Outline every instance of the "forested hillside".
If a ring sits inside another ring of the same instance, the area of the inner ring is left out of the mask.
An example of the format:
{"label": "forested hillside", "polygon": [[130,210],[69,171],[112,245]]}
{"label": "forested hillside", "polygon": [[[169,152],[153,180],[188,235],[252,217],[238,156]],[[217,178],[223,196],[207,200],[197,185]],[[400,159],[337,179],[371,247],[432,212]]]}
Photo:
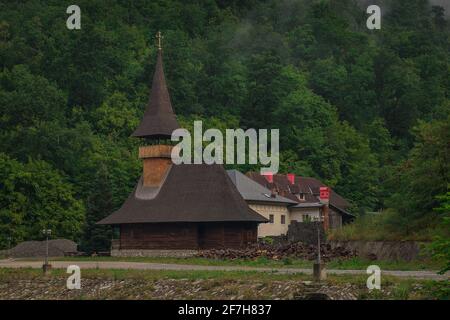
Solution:
{"label": "forested hillside", "polygon": [[[195,119],[202,119],[207,126],[223,128],[280,128],[281,171],[319,178],[352,202],[357,216],[383,209],[389,229],[408,237],[438,227],[445,212],[432,210],[440,205],[438,196],[447,193],[450,177],[450,61],[449,22],[443,9],[422,0],[379,1],[383,14],[381,30],[368,30],[366,8],[360,2],[348,0],[322,1],[297,0],[201,1],[166,0],[150,1],[106,1],[76,0],[81,9],[81,30],[67,30],[66,25],[68,1],[2,1],[0,6],[0,248],[23,240],[40,239],[42,227],[50,227],[55,237],[67,237],[81,242],[85,250],[108,247],[108,233],[92,224],[119,207],[137,181],[141,168],[137,155],[138,140],[129,137],[144,112],[156,56],[154,36],[158,30],[162,31],[165,70],[173,105],[182,123],[189,128]],[[251,166],[240,166],[243,172]]]}

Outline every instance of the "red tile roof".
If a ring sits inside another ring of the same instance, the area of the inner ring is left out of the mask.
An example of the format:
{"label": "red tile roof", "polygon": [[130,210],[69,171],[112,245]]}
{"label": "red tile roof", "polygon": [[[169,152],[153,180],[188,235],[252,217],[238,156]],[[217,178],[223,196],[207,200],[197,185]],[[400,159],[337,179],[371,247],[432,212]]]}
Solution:
{"label": "red tile roof", "polygon": [[[315,178],[309,177],[295,176],[294,184],[291,184],[285,174],[277,174],[273,175],[273,183],[269,183],[264,176],[256,172],[248,172],[246,175],[263,186],[269,189],[274,189],[279,195],[293,200],[299,203],[315,203],[319,202],[319,188],[327,186]],[[336,207],[344,210],[350,207],[350,203],[345,199],[330,188],[331,191],[330,196],[330,204]],[[296,195],[300,194],[304,194],[304,200],[302,200]]]}

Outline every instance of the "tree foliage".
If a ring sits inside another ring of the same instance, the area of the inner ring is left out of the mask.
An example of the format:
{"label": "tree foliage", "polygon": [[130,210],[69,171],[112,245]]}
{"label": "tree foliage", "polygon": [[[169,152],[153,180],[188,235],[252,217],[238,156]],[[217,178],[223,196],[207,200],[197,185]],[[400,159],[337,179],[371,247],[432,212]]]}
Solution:
{"label": "tree foliage", "polygon": [[10,236],[15,242],[32,238],[42,238],[42,228],[50,228],[54,236],[75,239],[79,239],[84,223],[84,206],[82,201],[77,199],[72,186],[54,169],[47,163],[41,160],[30,160],[24,165],[2,153],[0,157],[0,173],[1,177],[0,200],[2,204],[0,211],[0,239],[2,246],[6,245]]}
{"label": "tree foliage", "polygon": [[[448,179],[449,90],[450,86],[449,25],[444,11],[425,0],[382,1],[384,15],[381,30],[367,30],[365,7],[352,0],[181,1],[177,0],[140,1],[78,1],[82,14],[82,30],[69,30],[65,27],[67,3],[55,0],[47,1],[30,0],[25,2],[9,1],[0,3],[0,151],[2,155],[2,193],[0,229],[13,231],[14,241],[39,238],[38,230],[47,219],[61,236],[77,238],[82,230],[87,250],[99,250],[108,245],[109,233],[94,226],[94,222],[119,207],[137,180],[141,169],[136,150],[139,142],[129,136],[142,116],[147,102],[156,54],[154,35],[159,29],[163,33],[164,67],[173,105],[182,123],[189,128],[195,119],[203,119],[205,127],[232,128],[280,128],[281,171],[320,178],[353,203],[355,212],[379,210],[389,207],[395,211],[399,228],[423,228],[423,223],[432,224],[437,195],[446,193]],[[62,208],[68,211],[72,228],[62,221]],[[251,166],[235,166],[243,171],[255,168]],[[33,230],[30,221],[40,221]],[[31,188],[32,194],[24,193],[23,188]],[[37,180],[26,178],[37,174]]]}

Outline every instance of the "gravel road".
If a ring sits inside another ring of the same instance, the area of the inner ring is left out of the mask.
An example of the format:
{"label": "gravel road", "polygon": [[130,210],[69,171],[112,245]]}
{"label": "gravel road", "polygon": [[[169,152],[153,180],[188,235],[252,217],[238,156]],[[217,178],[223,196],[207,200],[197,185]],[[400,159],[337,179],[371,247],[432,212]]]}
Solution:
{"label": "gravel road", "polygon": [[[249,271],[272,272],[282,274],[290,274],[297,273],[312,274],[312,269],[290,268],[269,268],[255,267],[233,266],[211,266],[195,265],[173,264],[135,262],[111,261],[101,261],[97,262],[91,261],[51,261],[52,267],[65,269],[70,265],[76,265],[83,269],[122,269],[145,270],[171,270],[180,271],[184,270],[217,271]],[[450,271],[444,275],[440,275],[435,271],[410,271],[382,270],[382,275],[387,275],[405,278],[425,279],[436,280],[449,280]],[[0,268],[42,268],[42,261],[30,261],[6,259],[7,260],[0,260]],[[326,271],[329,274],[344,275],[351,275],[366,274],[366,270],[343,270],[331,269]]]}

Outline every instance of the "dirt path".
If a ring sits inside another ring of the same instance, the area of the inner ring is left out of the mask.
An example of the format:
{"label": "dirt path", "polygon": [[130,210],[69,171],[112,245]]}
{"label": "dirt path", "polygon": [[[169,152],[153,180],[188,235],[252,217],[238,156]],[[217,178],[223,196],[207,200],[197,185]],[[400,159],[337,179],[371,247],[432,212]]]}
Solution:
{"label": "dirt path", "polygon": [[[174,264],[154,263],[134,262],[112,261],[51,261],[52,267],[65,269],[70,265],[76,265],[83,269],[122,269],[145,270],[169,270],[180,271],[184,270],[215,271],[249,271],[272,272],[283,274],[290,274],[297,273],[312,274],[312,269],[292,268],[278,268],[256,267],[234,266],[214,266],[194,265]],[[449,280],[449,271],[444,275],[437,274],[436,271],[406,271],[382,270],[382,275],[387,275],[406,278],[426,279],[435,280]],[[5,260],[0,260],[0,268],[42,268],[42,261]],[[355,275],[366,274],[366,270],[344,270],[330,269],[326,273],[340,275]]]}

